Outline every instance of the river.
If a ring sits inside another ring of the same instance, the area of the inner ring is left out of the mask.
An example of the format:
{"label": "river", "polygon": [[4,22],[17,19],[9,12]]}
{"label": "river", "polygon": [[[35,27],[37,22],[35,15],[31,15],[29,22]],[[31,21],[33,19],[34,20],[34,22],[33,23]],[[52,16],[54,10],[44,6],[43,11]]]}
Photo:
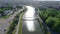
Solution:
{"label": "river", "polygon": [[34,7],[30,6],[26,6],[27,10],[23,16],[22,19],[22,34],[43,34],[42,30],[39,24],[39,23],[36,12]]}

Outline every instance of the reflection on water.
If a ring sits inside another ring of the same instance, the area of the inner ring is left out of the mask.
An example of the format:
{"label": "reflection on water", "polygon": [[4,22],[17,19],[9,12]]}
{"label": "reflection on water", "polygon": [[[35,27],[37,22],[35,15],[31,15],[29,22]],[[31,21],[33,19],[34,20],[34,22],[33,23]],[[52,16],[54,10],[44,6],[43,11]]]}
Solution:
{"label": "reflection on water", "polygon": [[27,30],[31,32],[35,31],[35,29],[34,22],[32,21],[26,21]]}
{"label": "reflection on water", "polygon": [[25,13],[25,17],[34,17],[34,12],[35,14],[34,8],[29,6],[25,6],[27,7],[27,12]]}
{"label": "reflection on water", "polygon": [[[25,14],[26,19],[30,20],[34,19],[34,12],[35,14],[34,8],[30,6],[26,6],[27,8],[27,12]],[[35,31],[34,22],[35,21],[25,21],[26,23],[27,30],[31,32]]]}
{"label": "reflection on water", "polygon": [[40,34],[41,33],[42,34],[42,31],[39,24],[38,20],[36,20],[37,18],[36,11],[35,13],[35,8],[31,6],[26,6],[27,10],[25,14],[24,13],[22,20],[23,18],[22,22],[22,26],[23,26],[22,30],[22,34]]}

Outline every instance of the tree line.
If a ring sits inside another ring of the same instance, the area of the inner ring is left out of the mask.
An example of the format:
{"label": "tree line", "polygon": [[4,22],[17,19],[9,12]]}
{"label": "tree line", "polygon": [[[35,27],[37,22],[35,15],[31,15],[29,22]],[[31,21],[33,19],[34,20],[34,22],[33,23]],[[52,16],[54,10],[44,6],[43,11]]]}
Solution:
{"label": "tree line", "polygon": [[59,34],[60,32],[60,10],[59,10],[52,8],[39,8],[39,15],[45,23],[53,32],[57,32]]}

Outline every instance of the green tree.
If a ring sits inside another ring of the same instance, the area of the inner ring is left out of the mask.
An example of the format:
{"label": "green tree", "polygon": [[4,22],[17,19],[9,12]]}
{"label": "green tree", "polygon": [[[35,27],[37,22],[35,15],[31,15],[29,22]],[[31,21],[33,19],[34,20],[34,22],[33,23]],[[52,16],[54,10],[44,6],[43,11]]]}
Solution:
{"label": "green tree", "polygon": [[60,32],[60,19],[58,18],[50,17],[46,20],[46,24],[55,32]]}
{"label": "green tree", "polygon": [[52,17],[48,17],[48,19],[46,19],[46,23],[50,28],[54,25],[55,21],[56,20]]}

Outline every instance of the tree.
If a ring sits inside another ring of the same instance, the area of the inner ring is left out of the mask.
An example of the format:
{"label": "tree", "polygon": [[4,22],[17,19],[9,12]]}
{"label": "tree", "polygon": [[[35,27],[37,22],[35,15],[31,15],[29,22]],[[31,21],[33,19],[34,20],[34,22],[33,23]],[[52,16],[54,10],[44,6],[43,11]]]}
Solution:
{"label": "tree", "polygon": [[56,20],[52,17],[48,17],[48,19],[46,19],[46,22],[47,26],[51,27],[50,28],[54,25],[55,21]]}
{"label": "tree", "polygon": [[59,18],[49,17],[46,21],[46,23],[48,26],[49,27],[55,32],[60,32],[60,22]]}

